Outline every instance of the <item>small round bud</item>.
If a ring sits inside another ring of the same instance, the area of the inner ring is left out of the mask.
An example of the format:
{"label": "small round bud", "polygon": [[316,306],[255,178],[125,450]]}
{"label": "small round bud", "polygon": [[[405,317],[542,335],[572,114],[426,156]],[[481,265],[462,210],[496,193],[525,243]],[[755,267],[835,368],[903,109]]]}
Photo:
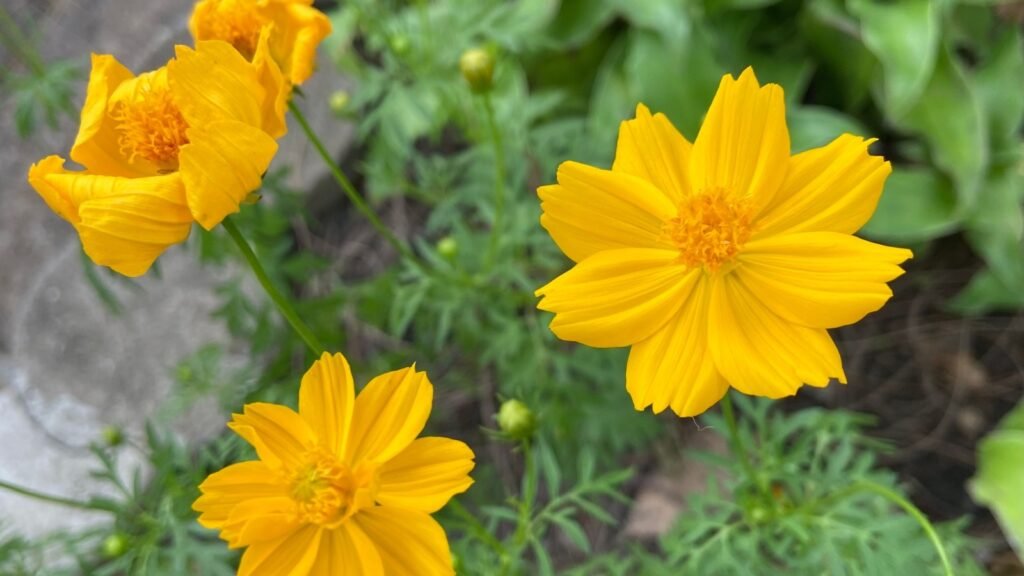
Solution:
{"label": "small round bud", "polygon": [[482,93],[490,90],[493,82],[494,64],[494,57],[484,49],[475,48],[465,51],[462,55],[459,62],[461,73],[474,93]]}
{"label": "small round bud", "polygon": [[536,425],[535,417],[525,403],[515,399],[504,401],[500,408],[496,418],[500,429],[507,437],[517,440],[527,440],[533,435]]}
{"label": "small round bud", "polygon": [[403,55],[408,52],[410,46],[410,42],[408,37],[404,35],[395,35],[390,38],[389,43],[393,52],[398,55]]}
{"label": "small round bud", "polygon": [[121,556],[127,551],[129,543],[128,537],[122,533],[115,533],[108,536],[102,543],[102,554],[108,558],[116,558]]}
{"label": "small round bud", "polygon": [[350,94],[345,90],[338,90],[331,94],[329,101],[330,110],[336,114],[340,114],[344,112],[347,107],[350,100]]}
{"label": "small round bud", "polygon": [[116,447],[121,445],[124,441],[123,431],[118,426],[108,425],[101,430],[101,436],[105,444],[110,447]]}
{"label": "small round bud", "polygon": [[449,259],[455,256],[458,250],[458,244],[456,240],[450,236],[445,236],[438,241],[436,248],[439,254],[444,257]]}

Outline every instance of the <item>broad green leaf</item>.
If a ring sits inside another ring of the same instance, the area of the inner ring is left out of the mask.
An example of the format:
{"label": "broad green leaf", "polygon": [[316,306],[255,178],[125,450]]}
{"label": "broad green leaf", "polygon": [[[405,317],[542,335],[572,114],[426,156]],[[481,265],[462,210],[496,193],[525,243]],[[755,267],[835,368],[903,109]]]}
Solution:
{"label": "broad green leaf", "polygon": [[1024,287],[1024,247],[1021,242],[1024,231],[1024,216],[1020,202],[1021,192],[1024,187],[1024,177],[1012,167],[997,169],[992,173],[980,191],[979,200],[965,221],[966,234],[971,245],[985,260],[994,274],[1007,286]]}
{"label": "broad green leaf", "polygon": [[1016,310],[1024,307],[1024,293],[1019,286],[1008,286],[990,269],[985,269],[975,275],[964,289],[953,298],[949,304],[950,308],[960,314],[974,316],[981,315],[998,310]]}
{"label": "broad green leaf", "polygon": [[1017,29],[1008,29],[999,38],[989,59],[979,67],[973,79],[979,99],[983,106],[994,154],[999,156],[1008,155],[1011,160],[1018,153],[1021,142],[1020,132],[1024,114],[1024,47],[1022,47],[1021,32]]}
{"label": "broad green leaf", "polygon": [[1017,406],[1001,423],[997,429],[979,444],[977,475],[970,481],[969,488],[976,501],[989,507],[993,512],[1018,555],[1024,560],[1024,493],[1021,489],[1024,484],[1024,403]]}
{"label": "broad green leaf", "polygon": [[933,239],[953,231],[960,222],[955,194],[948,180],[935,172],[923,169],[897,168],[887,181],[883,194],[873,217],[862,230],[865,235],[883,240],[910,242]]}
{"label": "broad green leaf", "polygon": [[987,164],[987,132],[979,101],[972,85],[968,83],[959,65],[948,50],[943,50],[936,64],[934,73],[917,105],[898,123],[922,135],[928,144],[934,165],[951,176],[956,185],[958,203],[962,209],[969,210],[976,200],[978,186]]}
{"label": "broad green leaf", "polygon": [[885,97],[884,107],[892,117],[899,117],[910,109],[922,95],[935,63],[939,45],[939,16],[934,0],[904,0],[884,3],[873,0],[849,0],[848,7],[860,20],[863,42],[875,55],[883,65],[883,89]]}
{"label": "broad green leaf", "polygon": [[787,111],[791,147],[794,153],[817,147],[823,146],[843,133],[848,133],[860,136],[868,136],[868,130],[857,119],[832,109],[818,106],[792,106]]}
{"label": "broad green leaf", "polygon": [[564,48],[572,48],[583,44],[608,23],[615,16],[616,0],[562,0],[558,13],[552,22],[546,35],[552,38],[555,45]]}
{"label": "broad green leaf", "polygon": [[814,72],[818,78],[815,88],[817,101],[831,101],[841,103],[844,109],[859,109],[869,97],[870,87],[881,65],[860,40],[857,21],[852,18],[842,8],[840,0],[820,0],[807,4],[801,23],[802,36],[809,45],[809,52],[815,55],[819,68]]}

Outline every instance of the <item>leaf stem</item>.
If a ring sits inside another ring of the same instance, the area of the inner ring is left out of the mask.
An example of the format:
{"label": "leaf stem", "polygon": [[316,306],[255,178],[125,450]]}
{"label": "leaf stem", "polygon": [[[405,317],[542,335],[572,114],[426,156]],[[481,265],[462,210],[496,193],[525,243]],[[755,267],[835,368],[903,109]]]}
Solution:
{"label": "leaf stem", "polygon": [[85,502],[44,493],[40,492],[14,484],[0,480],[0,489],[4,489],[21,495],[41,501],[64,506],[85,510],[110,512],[108,509]]}
{"label": "leaf stem", "polygon": [[221,223],[237,246],[265,291],[291,326],[317,358],[324,353],[324,348],[309,328],[296,313],[289,301],[274,285],[254,252],[231,218],[225,218]]}
{"label": "leaf stem", "polygon": [[731,448],[736,457],[740,459],[741,464],[749,480],[760,488],[760,483],[740,434],[731,399],[730,393],[727,391],[721,402],[723,416],[726,422]]}
{"label": "leaf stem", "polygon": [[333,159],[294,101],[289,101],[289,109],[331,173],[334,179],[343,190],[353,205],[370,223],[381,236],[404,258],[418,267],[422,267],[409,247],[395,236],[393,232],[381,221],[379,217],[360,195],[351,182]]}

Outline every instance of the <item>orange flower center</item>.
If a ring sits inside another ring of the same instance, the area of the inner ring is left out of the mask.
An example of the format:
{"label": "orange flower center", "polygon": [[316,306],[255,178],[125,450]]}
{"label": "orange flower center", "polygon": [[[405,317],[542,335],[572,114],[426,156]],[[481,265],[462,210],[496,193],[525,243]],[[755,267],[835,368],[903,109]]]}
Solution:
{"label": "orange flower center", "polygon": [[748,202],[743,199],[735,198],[720,188],[712,188],[686,199],[678,206],[678,215],[666,223],[664,230],[680,251],[681,260],[689,267],[701,267],[710,272],[714,272],[734,258],[751,235],[751,210]]}
{"label": "orange flower center", "polygon": [[267,19],[259,13],[255,2],[251,0],[220,0],[210,9],[199,14],[199,25],[202,39],[211,39],[220,40],[230,43],[247,59],[251,60],[256,51],[262,27],[267,23]]}
{"label": "orange flower center", "polygon": [[155,164],[162,170],[175,170],[178,166],[179,148],[189,142],[186,133],[188,125],[173,100],[166,82],[157,84],[152,77],[140,77],[134,92],[130,98],[121,100],[114,104],[111,115],[115,122],[115,129],[118,133],[118,143],[121,153],[131,161],[141,157]]}
{"label": "orange flower center", "polygon": [[322,450],[315,450],[306,454],[303,465],[293,471],[288,481],[290,495],[297,505],[300,522],[335,527],[361,509],[373,506],[378,487],[376,465],[372,463],[363,463],[353,469],[343,464],[334,456]]}

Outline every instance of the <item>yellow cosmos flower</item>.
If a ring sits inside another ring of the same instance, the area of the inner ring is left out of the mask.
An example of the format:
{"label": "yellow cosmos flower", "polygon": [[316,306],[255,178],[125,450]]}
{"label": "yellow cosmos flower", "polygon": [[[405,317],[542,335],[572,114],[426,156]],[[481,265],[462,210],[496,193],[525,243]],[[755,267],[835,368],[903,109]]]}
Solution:
{"label": "yellow cosmos flower", "polygon": [[804,383],[823,388],[833,378],[846,383],[840,356],[826,329],[851,324],[881,307],[892,295],[887,283],[903,273],[898,265],[912,256],[908,250],[882,246],[852,236],[872,215],[891,167],[888,162],[867,152],[872,141],[844,134],[825,146],[791,156],[782,89],[773,83],[761,87],[749,67],[738,79],[725,75],[693,145],[661,114],[653,115],[641,104],[634,119],[622,122],[612,171],[566,161],[557,169],[558,184],[539,188],[543,211],[541,223],[576,266],[537,291],[541,309],[556,313],[550,328],[561,338],[597,347],[631,346],[625,383],[637,409],[672,410],[681,417],[700,414],[718,401],[731,386],[746,394],[776,398],[791,395]]}
{"label": "yellow cosmos flower", "polygon": [[315,66],[315,52],[318,45],[332,30],[330,20],[321,12],[312,6],[313,0],[201,0],[195,6],[189,25],[192,35],[197,41],[218,39],[229,42],[248,58],[253,59],[257,52],[258,40],[263,32],[269,32],[269,50],[272,57],[280,66],[286,78],[293,84],[301,84],[312,74]]}
{"label": "yellow cosmos flower", "polygon": [[277,150],[275,139],[284,133],[283,110],[276,110],[280,72],[268,67],[262,71],[278,80],[265,76],[226,42],[200,42],[195,50],[177,45],[175,58],[162,68],[136,76],[110,55],[94,55],[79,132],[69,155],[86,170],[65,170],[63,157],[50,156],[31,166],[27,179],[50,207],[78,230],[84,249],[93,261],[129,276],[142,275],[168,246],[187,239],[193,220],[210,230],[227,215],[238,211],[240,202],[261,184],[261,177]]}
{"label": "yellow cosmos flower", "polygon": [[430,515],[472,484],[473,452],[462,442],[440,437],[417,438],[430,416],[433,388],[426,375],[414,366],[377,376],[356,396],[349,366],[342,354],[325,354],[308,370],[301,383],[298,412],[281,405],[258,403],[245,406],[243,414],[236,414],[229,426],[255,448],[260,460],[235,464],[208,477],[199,488],[203,494],[194,504],[201,525],[218,530],[231,547],[247,547],[241,562],[238,575],[332,576],[337,574],[382,575],[430,575],[454,573],[447,539],[440,525]]}

